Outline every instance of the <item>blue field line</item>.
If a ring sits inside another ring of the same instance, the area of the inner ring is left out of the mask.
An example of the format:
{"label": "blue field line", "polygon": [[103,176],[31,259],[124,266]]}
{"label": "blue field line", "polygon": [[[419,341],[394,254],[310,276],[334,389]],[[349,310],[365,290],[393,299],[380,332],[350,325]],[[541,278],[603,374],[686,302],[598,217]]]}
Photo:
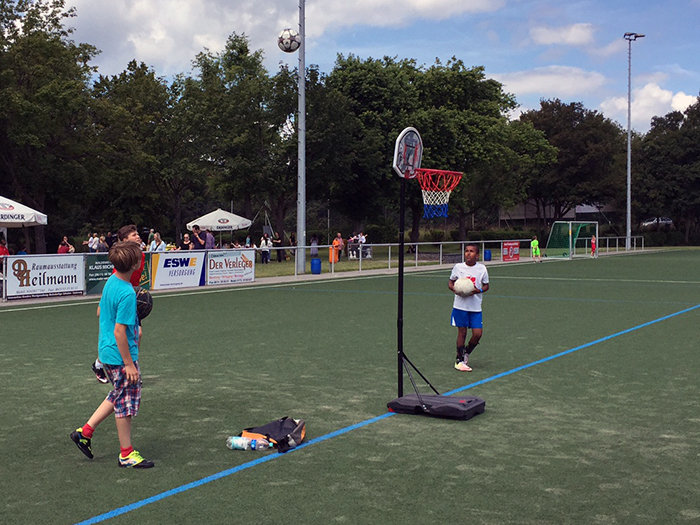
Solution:
{"label": "blue field line", "polygon": [[668,315],[636,326],[604,337],[579,346],[515,368],[495,375],[448,392],[442,395],[450,395],[462,392],[475,387],[515,373],[555,359],[595,345],[638,330],[700,308],[700,304]]}
{"label": "blue field line", "polygon": [[[284,454],[271,454],[258,457],[254,460],[172,489],[139,501],[77,523],[75,525],[90,525],[102,522],[178,494],[201,486],[236,473],[284,456],[291,453],[369,425],[395,415],[392,411],[383,414],[310,440]],[[512,369],[464,386],[441,395],[453,395],[510,375],[535,366],[635,331],[678,316],[700,308],[700,304],[636,326],[533,362]]]}
{"label": "blue field line", "polygon": [[131,504],[113,510],[77,523],[76,525],[87,525],[99,523],[124,514],[183,492],[190,490],[236,473],[273,460],[307,447],[344,434],[392,416],[395,413],[386,413],[381,415],[312,439],[304,443],[284,454],[271,454],[262,456],[254,460],[175,488]]}

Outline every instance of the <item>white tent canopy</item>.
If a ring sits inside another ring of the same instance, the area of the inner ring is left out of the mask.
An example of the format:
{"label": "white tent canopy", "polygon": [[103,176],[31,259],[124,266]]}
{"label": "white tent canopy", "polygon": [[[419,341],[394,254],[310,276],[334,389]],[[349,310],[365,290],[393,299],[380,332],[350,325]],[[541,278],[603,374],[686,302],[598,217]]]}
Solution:
{"label": "white tent canopy", "polygon": [[220,209],[214,211],[187,223],[187,229],[192,230],[193,225],[197,225],[203,230],[208,229],[212,231],[227,231],[243,229],[250,227],[253,221]]}
{"label": "white tent canopy", "polygon": [[18,228],[28,226],[47,225],[47,215],[5,197],[0,196],[0,228]]}

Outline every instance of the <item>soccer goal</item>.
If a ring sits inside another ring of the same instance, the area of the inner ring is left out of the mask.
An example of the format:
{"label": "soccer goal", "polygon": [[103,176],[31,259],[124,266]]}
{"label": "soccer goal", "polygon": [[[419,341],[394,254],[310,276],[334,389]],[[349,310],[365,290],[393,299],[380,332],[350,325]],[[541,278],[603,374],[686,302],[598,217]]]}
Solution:
{"label": "soccer goal", "polygon": [[598,222],[568,221],[557,221],[552,225],[546,247],[546,257],[565,258],[572,259],[576,256],[590,256],[590,242],[593,235],[598,240]]}

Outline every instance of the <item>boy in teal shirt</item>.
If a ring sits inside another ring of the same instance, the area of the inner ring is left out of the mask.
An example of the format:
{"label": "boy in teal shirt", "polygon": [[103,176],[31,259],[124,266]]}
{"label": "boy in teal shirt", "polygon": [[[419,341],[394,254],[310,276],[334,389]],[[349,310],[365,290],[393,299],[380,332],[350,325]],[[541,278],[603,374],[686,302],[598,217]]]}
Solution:
{"label": "boy in teal shirt", "polygon": [[116,271],[108,280],[105,285],[100,303],[99,358],[112,385],[113,389],[85,424],[69,435],[80,449],[88,458],[93,459],[91,440],[96,427],[114,412],[121,451],[117,460],[120,467],[149,468],[154,466],[153,462],[142,457],[139,452],[133,449],[131,442],[131,419],[138,414],[141,396],[141,381],[138,363],[139,347],[139,326],[136,307],[136,295],[130,280],[132,273],[141,267],[141,250],[138,244],[128,241],[116,242],[109,251],[109,259]]}

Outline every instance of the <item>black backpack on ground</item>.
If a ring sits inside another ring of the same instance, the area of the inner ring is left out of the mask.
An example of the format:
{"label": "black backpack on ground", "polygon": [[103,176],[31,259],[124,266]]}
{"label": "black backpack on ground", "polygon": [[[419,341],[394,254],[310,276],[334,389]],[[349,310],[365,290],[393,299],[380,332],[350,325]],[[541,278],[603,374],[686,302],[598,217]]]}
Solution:
{"label": "black backpack on ground", "polygon": [[238,436],[254,439],[266,439],[274,445],[280,453],[286,452],[302,443],[305,436],[305,421],[297,419],[293,419],[286,416],[262,426],[244,429]]}

